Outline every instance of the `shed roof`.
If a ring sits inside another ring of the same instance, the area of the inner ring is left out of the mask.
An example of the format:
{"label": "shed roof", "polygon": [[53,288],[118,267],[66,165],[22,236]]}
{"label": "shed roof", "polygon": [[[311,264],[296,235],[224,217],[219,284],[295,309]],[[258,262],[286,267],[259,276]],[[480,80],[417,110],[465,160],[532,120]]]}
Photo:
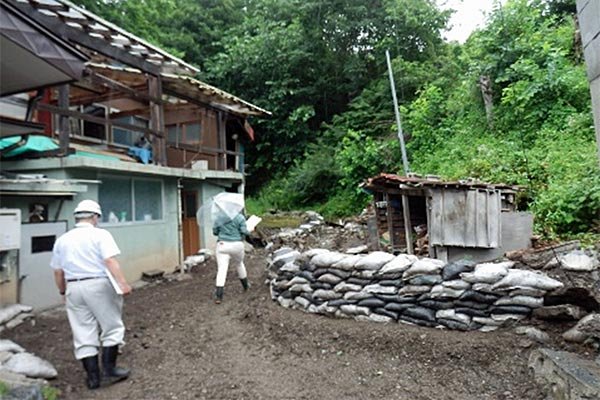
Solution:
{"label": "shed roof", "polygon": [[126,64],[141,68],[146,72],[154,73],[167,72],[190,75],[200,72],[197,68],[134,35],[129,32],[66,0],[2,0],[13,4],[32,18],[64,39],[68,40],[95,52],[93,56],[96,61],[102,61],[103,56],[115,59]]}
{"label": "shed roof", "polygon": [[[231,94],[192,77],[175,75],[166,73],[162,73],[163,92],[168,95],[181,96],[185,99],[198,102],[242,116],[271,116],[270,112]],[[143,78],[142,71],[134,68],[93,63],[89,63],[88,66],[93,69],[99,71],[103,71],[104,75],[108,71],[115,80],[124,79],[130,81]]]}
{"label": "shed roof", "polygon": [[386,188],[402,189],[417,188],[453,188],[465,190],[476,189],[484,189],[499,190],[503,192],[513,192],[522,191],[521,187],[514,185],[485,183],[474,179],[451,181],[445,181],[436,176],[430,176],[422,177],[418,175],[401,176],[387,173],[381,173],[379,175],[369,178],[362,186],[368,189],[375,190],[382,190]]}

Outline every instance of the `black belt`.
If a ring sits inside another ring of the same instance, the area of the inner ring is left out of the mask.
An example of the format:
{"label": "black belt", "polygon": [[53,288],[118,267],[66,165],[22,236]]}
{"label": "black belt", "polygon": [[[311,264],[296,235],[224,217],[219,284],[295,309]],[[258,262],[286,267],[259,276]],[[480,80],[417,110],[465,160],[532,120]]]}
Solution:
{"label": "black belt", "polygon": [[95,277],[85,277],[81,278],[67,279],[66,282],[74,282],[87,280],[94,279],[107,278],[103,276],[97,276]]}

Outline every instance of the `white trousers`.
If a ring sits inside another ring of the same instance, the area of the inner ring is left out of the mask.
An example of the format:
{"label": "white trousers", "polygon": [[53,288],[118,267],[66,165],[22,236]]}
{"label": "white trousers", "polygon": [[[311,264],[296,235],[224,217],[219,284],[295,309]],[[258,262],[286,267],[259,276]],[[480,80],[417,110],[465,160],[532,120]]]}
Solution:
{"label": "white trousers", "polygon": [[225,285],[229,264],[236,268],[240,279],[243,279],[247,277],[247,273],[243,262],[244,256],[244,243],[240,241],[233,242],[223,241],[218,241],[216,248],[216,258],[218,270],[217,269],[216,286],[221,288]]}
{"label": "white trousers", "polygon": [[100,344],[105,347],[123,344],[125,329],[121,316],[123,303],[123,297],[117,294],[108,279],[99,278],[67,283],[66,298],[66,309],[73,336],[75,359],[80,359],[96,355]]}

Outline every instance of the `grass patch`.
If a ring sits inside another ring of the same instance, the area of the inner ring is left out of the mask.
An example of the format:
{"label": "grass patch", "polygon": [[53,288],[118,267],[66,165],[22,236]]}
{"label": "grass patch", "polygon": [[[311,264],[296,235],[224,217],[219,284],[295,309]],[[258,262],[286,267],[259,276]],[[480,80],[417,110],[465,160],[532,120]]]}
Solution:
{"label": "grass patch", "polygon": [[60,390],[51,386],[45,386],[41,388],[42,395],[45,400],[58,400],[60,395]]}

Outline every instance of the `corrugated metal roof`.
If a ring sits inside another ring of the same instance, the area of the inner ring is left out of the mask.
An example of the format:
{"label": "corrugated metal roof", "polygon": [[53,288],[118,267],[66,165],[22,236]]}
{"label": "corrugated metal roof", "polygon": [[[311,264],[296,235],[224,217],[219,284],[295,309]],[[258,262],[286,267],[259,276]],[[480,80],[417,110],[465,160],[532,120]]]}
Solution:
{"label": "corrugated metal roof", "polygon": [[362,186],[369,189],[374,189],[378,187],[385,187],[402,188],[402,186],[409,188],[440,187],[449,188],[451,187],[459,189],[496,189],[506,193],[508,191],[513,192],[522,191],[521,187],[514,185],[485,183],[474,179],[451,181],[446,181],[434,176],[429,176],[423,177],[416,175],[406,176],[402,176],[386,173],[382,173],[370,178]]}
{"label": "corrugated metal roof", "polygon": [[20,5],[29,9],[29,7],[46,19],[80,31],[82,35],[86,35],[104,41],[109,45],[124,51],[140,60],[160,67],[161,71],[167,71],[179,74],[191,75],[197,73],[199,69],[138,37],[133,34],[66,0],[7,0],[16,5]]}
{"label": "corrugated metal roof", "polygon": [[[272,115],[272,113],[231,94],[192,77],[175,75],[162,72],[163,90],[169,90],[186,96],[197,101],[217,108],[224,109],[234,114],[246,116],[268,116]],[[96,70],[108,70],[132,74],[141,75],[143,71],[133,68],[93,63],[89,63],[88,66]]]}

